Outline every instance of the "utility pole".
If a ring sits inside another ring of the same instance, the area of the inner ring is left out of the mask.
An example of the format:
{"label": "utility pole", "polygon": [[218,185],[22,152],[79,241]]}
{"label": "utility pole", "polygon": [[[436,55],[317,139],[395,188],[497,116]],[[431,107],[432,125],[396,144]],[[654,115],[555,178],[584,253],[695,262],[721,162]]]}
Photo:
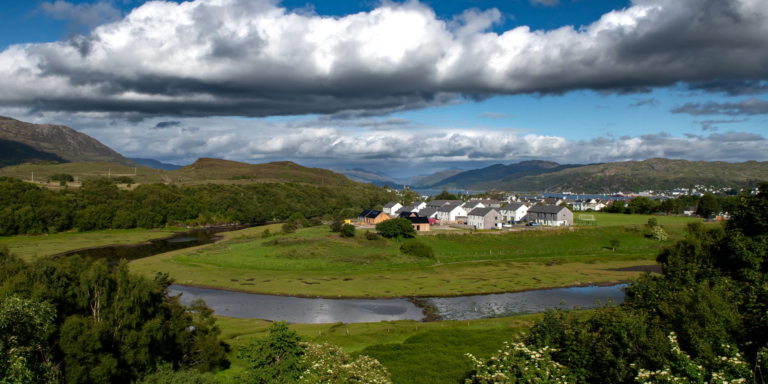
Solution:
{"label": "utility pole", "polygon": [[34,173],[32,170],[31,182],[34,183]]}
{"label": "utility pole", "polygon": [[111,169],[109,169],[108,176],[110,179],[111,177]]}

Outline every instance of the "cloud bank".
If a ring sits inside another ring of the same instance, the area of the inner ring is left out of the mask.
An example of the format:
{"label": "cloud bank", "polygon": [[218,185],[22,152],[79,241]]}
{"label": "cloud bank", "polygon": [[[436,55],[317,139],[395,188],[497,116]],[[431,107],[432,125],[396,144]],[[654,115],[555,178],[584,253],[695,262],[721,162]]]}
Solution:
{"label": "cloud bank", "polygon": [[[767,91],[764,79],[768,78],[768,3],[764,0],[634,0],[628,8],[607,13],[590,25],[543,31],[520,27],[498,34],[490,29],[503,19],[499,10],[468,10],[450,20],[439,20],[431,8],[418,2],[384,3],[371,11],[340,17],[326,17],[307,12],[291,12],[270,0],[197,0],[183,3],[156,1],[145,3],[117,21],[97,27],[88,34],[62,42],[13,46],[0,53],[0,105],[41,111],[94,112],[137,120],[154,116],[258,116],[320,114],[376,115],[443,104],[465,97],[480,99],[493,95],[529,93],[554,94],[585,89],[611,93],[645,92],[652,88],[679,85],[693,89],[732,94],[754,94]],[[52,12],[73,12],[59,3],[47,3]]]}

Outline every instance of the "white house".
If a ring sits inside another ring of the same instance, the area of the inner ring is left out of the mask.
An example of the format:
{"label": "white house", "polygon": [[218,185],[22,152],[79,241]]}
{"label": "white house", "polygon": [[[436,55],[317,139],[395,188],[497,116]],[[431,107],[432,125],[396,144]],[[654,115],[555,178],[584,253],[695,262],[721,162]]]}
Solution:
{"label": "white house", "polygon": [[423,209],[426,208],[427,204],[425,202],[421,201],[419,201],[412,203],[409,207],[411,212],[418,212]]}
{"label": "white house", "polygon": [[467,213],[465,209],[458,205],[446,205],[441,207],[437,209],[436,219],[445,222],[455,222],[459,216],[467,217]]}
{"label": "white house", "polygon": [[505,222],[513,222],[522,221],[526,216],[528,211],[528,207],[524,204],[518,203],[510,203],[501,208],[497,208],[497,209],[501,216],[501,220]]}
{"label": "white house", "polygon": [[497,212],[495,208],[475,208],[468,214],[467,219],[467,225],[474,227],[476,229],[492,229],[496,224],[500,222],[501,216],[499,212]]}
{"label": "white house", "polygon": [[403,207],[401,204],[394,202],[390,202],[383,206],[383,212],[388,214],[389,216],[393,216],[397,210]]}
{"label": "white house", "polygon": [[585,210],[591,209],[595,211],[599,211],[607,206],[605,204],[601,202],[596,202],[598,203],[591,203],[586,205]]}

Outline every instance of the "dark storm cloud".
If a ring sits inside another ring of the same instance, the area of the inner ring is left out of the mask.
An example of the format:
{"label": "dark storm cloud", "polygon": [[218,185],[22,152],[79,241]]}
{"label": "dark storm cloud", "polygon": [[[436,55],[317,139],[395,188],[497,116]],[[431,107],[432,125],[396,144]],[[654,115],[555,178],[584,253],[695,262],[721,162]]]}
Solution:
{"label": "dark storm cloud", "polygon": [[732,116],[741,115],[755,115],[768,114],[768,101],[755,98],[752,98],[738,102],[728,102],[720,103],[711,101],[703,103],[687,103],[682,106],[672,109],[671,112],[678,114],[688,114],[693,116],[708,115],[728,115]]}
{"label": "dark storm cloud", "polygon": [[[578,29],[569,26],[549,31],[532,31],[523,26],[499,35],[488,31],[504,19],[498,10],[469,10],[449,21],[438,19],[432,9],[418,2],[385,2],[372,11],[338,18],[323,18],[313,13],[286,11],[273,1],[201,0],[183,3],[147,2],[119,21],[95,28],[89,35],[57,43],[13,46],[0,54],[0,106],[26,107],[38,111],[101,112],[135,121],[154,116],[259,116],[323,114],[356,119],[468,100],[481,100],[499,94],[561,94],[576,90],[591,90],[608,94],[645,94],[658,87],[680,86],[698,90],[736,94],[759,93],[767,87],[768,69],[768,2],[761,0],[634,0],[629,8],[608,13],[591,25]],[[548,0],[537,2],[550,6],[557,2]]]}
{"label": "dark storm cloud", "polygon": [[180,125],[182,123],[179,121],[164,121],[157,123],[154,127],[154,129],[162,129],[175,127]]}

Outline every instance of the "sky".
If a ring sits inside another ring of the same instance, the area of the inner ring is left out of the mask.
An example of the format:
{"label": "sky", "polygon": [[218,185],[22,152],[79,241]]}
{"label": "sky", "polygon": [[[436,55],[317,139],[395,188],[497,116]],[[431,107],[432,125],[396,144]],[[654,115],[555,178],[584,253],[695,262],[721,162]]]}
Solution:
{"label": "sky", "polygon": [[329,168],[362,167],[400,177],[430,173],[453,167],[465,169],[537,159],[572,164],[665,158],[736,162],[768,159],[768,5],[765,0],[504,0],[378,1],[232,0],[158,1],[120,0],[82,1],[0,1],[0,114],[28,122],[65,125],[92,136],[124,155],[186,165],[203,156],[255,163],[290,160],[306,166]]}

